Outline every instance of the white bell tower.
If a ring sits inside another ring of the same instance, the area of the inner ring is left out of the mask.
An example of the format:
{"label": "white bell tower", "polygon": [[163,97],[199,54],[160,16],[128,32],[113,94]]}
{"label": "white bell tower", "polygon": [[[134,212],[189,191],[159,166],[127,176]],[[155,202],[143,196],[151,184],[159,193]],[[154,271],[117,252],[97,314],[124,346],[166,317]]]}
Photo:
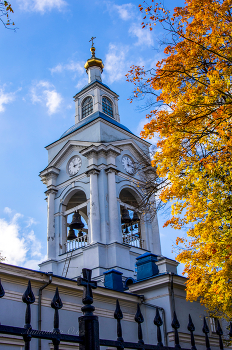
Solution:
{"label": "white bell tower", "polygon": [[[48,254],[47,260],[40,265],[41,270],[47,272],[51,271],[55,274],[70,278],[75,278],[80,275],[83,267],[92,269],[94,279],[101,281],[104,272],[110,269],[115,269],[123,274],[124,278],[129,277],[134,277],[136,258],[147,252],[151,252],[157,255],[161,255],[160,240],[157,219],[148,213],[140,211],[138,205],[143,196],[141,189],[144,184],[143,180],[136,169],[136,165],[148,161],[150,143],[134,135],[128,128],[121,124],[118,109],[118,95],[102,82],[101,76],[104,66],[101,59],[95,58],[95,49],[92,44],[91,50],[92,56],[85,64],[86,71],[89,77],[88,84],[74,96],[76,116],[74,125],[70,128],[56,141],[47,146],[48,154],[48,165],[40,174],[41,179],[47,187],[46,191],[48,210],[47,238]],[[85,224],[84,228],[79,228],[81,222]]]}

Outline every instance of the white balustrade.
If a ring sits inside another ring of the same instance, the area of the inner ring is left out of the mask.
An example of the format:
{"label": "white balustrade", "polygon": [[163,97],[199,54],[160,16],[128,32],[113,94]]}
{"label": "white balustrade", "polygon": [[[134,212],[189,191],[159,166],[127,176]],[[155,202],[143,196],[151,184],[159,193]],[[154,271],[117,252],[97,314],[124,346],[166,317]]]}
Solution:
{"label": "white balustrade", "polygon": [[88,242],[88,236],[87,234],[80,237],[78,237],[75,239],[68,241],[65,243],[66,247],[66,252],[67,252],[81,248],[87,246]]}
{"label": "white balustrade", "polygon": [[139,248],[143,248],[143,242],[139,236],[135,234],[126,234],[128,235],[123,235],[123,243],[128,244],[131,246],[137,247]]}

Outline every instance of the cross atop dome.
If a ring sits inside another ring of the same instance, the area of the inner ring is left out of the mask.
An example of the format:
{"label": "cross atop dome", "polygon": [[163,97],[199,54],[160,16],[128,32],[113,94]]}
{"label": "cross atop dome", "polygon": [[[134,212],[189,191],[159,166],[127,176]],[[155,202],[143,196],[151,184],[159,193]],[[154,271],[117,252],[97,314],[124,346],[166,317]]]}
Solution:
{"label": "cross atop dome", "polygon": [[92,40],[92,44],[90,49],[92,56],[91,58],[87,60],[84,66],[88,75],[89,79],[88,78],[88,83],[90,83],[96,80],[102,81],[101,76],[104,67],[103,63],[101,59],[95,57],[95,49],[94,45],[93,40],[97,38],[96,37],[92,37],[89,42],[91,42]]}

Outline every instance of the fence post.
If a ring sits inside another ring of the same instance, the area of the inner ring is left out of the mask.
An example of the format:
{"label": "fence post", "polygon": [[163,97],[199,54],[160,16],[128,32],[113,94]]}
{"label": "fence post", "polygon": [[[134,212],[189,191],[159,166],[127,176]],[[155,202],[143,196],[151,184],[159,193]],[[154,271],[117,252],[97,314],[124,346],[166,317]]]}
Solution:
{"label": "fence post", "polygon": [[92,287],[93,289],[97,288],[97,282],[91,281],[91,277],[92,271],[89,269],[82,269],[83,277],[84,278],[78,277],[77,282],[78,285],[82,285],[84,288],[82,301],[84,305],[81,309],[84,315],[78,318],[79,324],[79,335],[83,337],[84,340],[83,343],[80,343],[79,348],[81,350],[100,350],[99,339],[99,324],[98,317],[92,314],[95,308],[92,304],[93,302]]}

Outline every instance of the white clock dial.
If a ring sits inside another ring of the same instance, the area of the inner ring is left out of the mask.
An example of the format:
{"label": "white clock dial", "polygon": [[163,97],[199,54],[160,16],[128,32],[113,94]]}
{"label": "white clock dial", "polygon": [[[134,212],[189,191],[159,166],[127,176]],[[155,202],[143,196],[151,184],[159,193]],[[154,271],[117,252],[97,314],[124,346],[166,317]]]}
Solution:
{"label": "white clock dial", "polygon": [[67,166],[67,170],[69,175],[72,176],[76,175],[80,169],[82,162],[81,163],[81,158],[79,156],[76,156],[72,157],[69,161]]}
{"label": "white clock dial", "polygon": [[132,174],[134,173],[134,166],[133,162],[131,158],[127,156],[123,156],[122,158],[122,162],[123,166],[127,173]]}

